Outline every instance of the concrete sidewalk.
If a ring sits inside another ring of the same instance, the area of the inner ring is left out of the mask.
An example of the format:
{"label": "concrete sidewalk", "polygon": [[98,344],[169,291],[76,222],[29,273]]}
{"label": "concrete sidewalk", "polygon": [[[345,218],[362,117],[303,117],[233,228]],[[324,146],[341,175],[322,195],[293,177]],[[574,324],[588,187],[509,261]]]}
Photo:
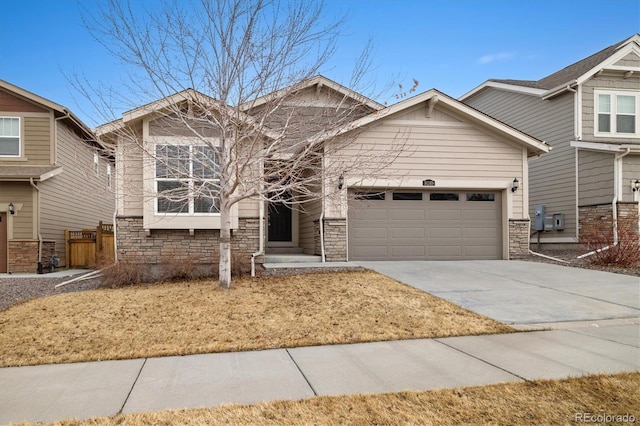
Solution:
{"label": "concrete sidewalk", "polygon": [[48,422],[68,418],[81,419],[127,413],[210,406],[226,403],[250,404],[264,401],[308,398],[317,395],[338,395],[449,388],[538,379],[553,379],[586,374],[640,371],[640,318],[564,324],[562,329],[511,334],[397,341],[173,357],[7,368],[0,369],[0,422]]}

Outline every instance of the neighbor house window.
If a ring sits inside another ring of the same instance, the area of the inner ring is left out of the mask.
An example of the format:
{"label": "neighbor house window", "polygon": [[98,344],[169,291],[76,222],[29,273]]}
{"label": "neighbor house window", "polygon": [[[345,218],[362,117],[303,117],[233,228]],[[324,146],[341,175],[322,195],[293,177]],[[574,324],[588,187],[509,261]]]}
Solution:
{"label": "neighbor house window", "polygon": [[594,91],[595,95],[596,123],[596,127],[595,134],[601,136],[626,137],[631,137],[639,135],[638,128],[638,111],[640,108],[640,93],[619,91],[611,92]]}
{"label": "neighbor house window", "polygon": [[156,213],[193,214],[204,214],[219,213],[219,200],[218,196],[219,178],[219,166],[218,151],[207,146],[199,145],[175,145],[157,144],[155,148],[155,189],[158,196],[156,200]]}
{"label": "neighbor house window", "polygon": [[20,125],[20,118],[14,117],[0,117],[0,156],[13,157],[21,157]]}

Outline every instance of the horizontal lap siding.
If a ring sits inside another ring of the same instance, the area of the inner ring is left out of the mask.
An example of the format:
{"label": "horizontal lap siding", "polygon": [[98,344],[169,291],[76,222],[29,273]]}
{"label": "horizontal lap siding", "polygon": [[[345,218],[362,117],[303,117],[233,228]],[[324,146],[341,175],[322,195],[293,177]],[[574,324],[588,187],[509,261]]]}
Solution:
{"label": "horizontal lap siding", "polygon": [[594,152],[581,150],[578,155],[580,172],[579,177],[579,206],[608,203],[612,202],[612,196],[614,189],[614,155],[610,153]]}
{"label": "horizontal lap siding", "polygon": [[51,120],[49,116],[44,117],[23,117],[24,123],[23,127],[24,131],[24,142],[25,156],[27,157],[29,165],[48,165],[52,163],[50,156],[50,144],[52,143],[51,130]]}
{"label": "horizontal lap siding", "polygon": [[[16,212],[13,218],[13,239],[34,239],[33,220],[33,190],[28,182],[0,182],[0,203],[13,203],[16,208]],[[18,210],[18,204],[22,204],[22,208]]]}
{"label": "horizontal lap siding", "polygon": [[58,123],[58,159],[59,165],[63,166],[63,172],[56,176],[39,184],[41,191],[41,232],[44,239],[55,241],[58,257],[66,264],[64,245],[64,229],[78,230],[86,228],[95,228],[100,220],[106,223],[112,223],[115,205],[113,188],[107,188],[107,162],[101,158],[97,175],[94,170],[94,150],[81,141],[79,137],[68,129],[66,125]]}
{"label": "horizontal lap siding", "polygon": [[636,154],[634,155],[628,155],[622,159],[622,201],[634,201],[634,194],[631,188],[631,181],[640,180],[640,155]]}
{"label": "horizontal lap siding", "polygon": [[539,97],[497,90],[489,88],[466,100],[467,104],[530,135],[547,142],[554,149],[538,158],[529,159],[530,215],[533,215],[533,206],[540,204],[546,205],[549,213],[565,213],[565,231],[556,235],[550,233],[546,235],[561,237],[574,237],[576,232],[575,157],[575,149],[570,146],[570,142],[575,139],[574,130],[574,94],[565,94],[549,100],[543,100]]}
{"label": "horizontal lap siding", "polygon": [[[456,127],[447,128],[421,127],[412,129],[411,133],[397,139],[397,143],[405,144],[405,151],[383,172],[390,176],[442,178],[513,178],[522,174],[522,152],[520,148],[513,147],[471,127]],[[360,135],[357,141],[358,149],[344,149],[345,156],[356,156],[360,148],[365,151],[379,150],[382,154],[390,146],[383,141],[394,140],[395,135],[406,129],[398,126],[383,125]]]}

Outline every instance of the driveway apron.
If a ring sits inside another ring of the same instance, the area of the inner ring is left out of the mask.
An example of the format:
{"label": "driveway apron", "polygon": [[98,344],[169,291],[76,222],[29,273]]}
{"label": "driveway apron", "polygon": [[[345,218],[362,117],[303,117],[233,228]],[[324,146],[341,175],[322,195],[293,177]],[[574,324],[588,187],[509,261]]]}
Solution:
{"label": "driveway apron", "polygon": [[640,278],[626,275],[543,263],[520,261],[408,261],[358,262],[358,264],[473,311],[508,324],[528,324],[640,317]]}

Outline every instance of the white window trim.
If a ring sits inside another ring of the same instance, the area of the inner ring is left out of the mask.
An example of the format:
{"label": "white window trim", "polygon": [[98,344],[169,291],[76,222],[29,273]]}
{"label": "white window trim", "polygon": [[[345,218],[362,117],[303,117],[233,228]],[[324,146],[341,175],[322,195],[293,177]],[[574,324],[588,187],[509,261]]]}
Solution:
{"label": "white window trim", "polygon": [[[158,216],[205,217],[220,216],[220,212],[195,212],[193,192],[193,186],[195,178],[193,176],[193,163],[192,156],[194,146],[209,146],[202,143],[197,143],[193,141],[180,141],[171,143],[165,142],[157,142],[153,144],[154,160],[154,169],[153,173],[154,179],[154,215]],[[161,145],[184,146],[189,146],[189,178],[159,178],[156,174],[156,167],[157,155],[156,148]],[[158,211],[158,181],[166,181],[179,182],[188,181],[189,204],[187,212],[162,212]],[[219,183],[219,179],[197,179],[207,183]],[[217,144],[212,145],[217,147]]]}
{"label": "white window trim", "polygon": [[[593,116],[594,132],[594,136],[606,138],[640,138],[640,91],[620,90],[614,90],[594,89],[594,112]],[[617,112],[617,97],[619,95],[635,97],[635,133],[618,133],[616,128],[617,122],[616,118]],[[611,131],[609,132],[600,132],[598,127],[599,123],[599,95],[610,95],[611,103],[610,121]]]}
{"label": "white window trim", "polygon": [[112,169],[111,164],[107,164],[106,170],[107,178],[107,187],[110,188],[112,187]]}
{"label": "white window trim", "polygon": [[[23,148],[22,150],[23,140],[22,136],[23,132],[22,125],[22,121],[21,117],[11,116],[1,116],[0,118],[13,119],[18,119],[18,155],[0,155],[0,158],[18,159],[23,157]],[[6,137],[0,135],[0,138]]]}

